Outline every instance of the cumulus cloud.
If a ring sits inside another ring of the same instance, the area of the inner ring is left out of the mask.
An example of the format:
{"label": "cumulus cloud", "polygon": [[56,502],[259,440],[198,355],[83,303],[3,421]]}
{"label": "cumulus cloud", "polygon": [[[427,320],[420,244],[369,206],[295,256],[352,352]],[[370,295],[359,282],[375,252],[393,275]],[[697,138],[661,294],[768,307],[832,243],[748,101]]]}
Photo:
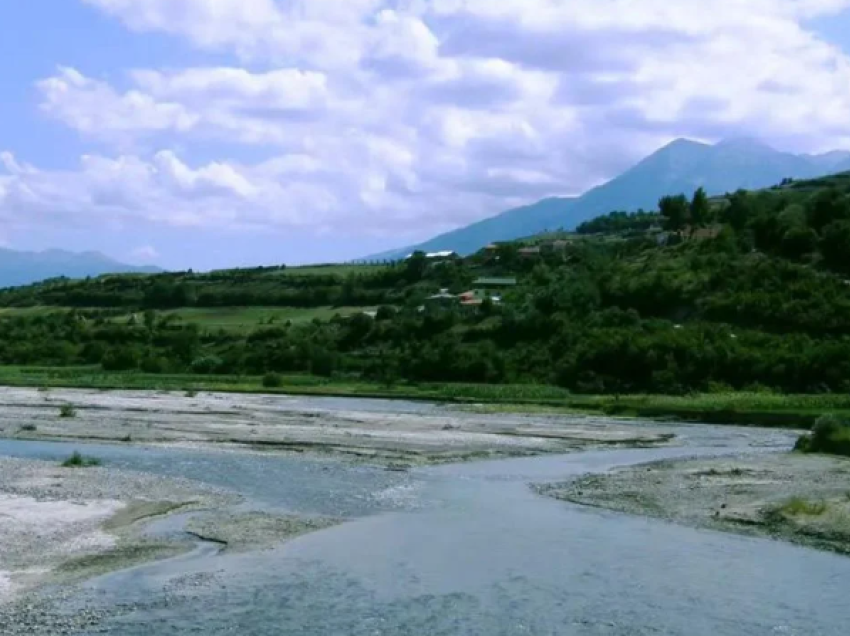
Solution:
{"label": "cumulus cloud", "polygon": [[[159,31],[230,59],[227,65],[125,69],[110,83],[88,77],[85,69],[62,68],[37,84],[43,112],[85,135],[116,146],[115,154],[90,155],[68,172],[44,172],[6,154],[0,174],[0,217],[14,209],[81,219],[105,213],[116,222],[134,216],[165,223],[229,226],[334,227],[357,233],[416,228],[423,234],[466,223],[542,196],[578,193],[615,174],[646,153],[680,135],[710,140],[747,133],[789,150],[814,151],[850,145],[850,58],[806,28],[806,20],[848,9],[848,0],[348,0],[81,0],[142,35]],[[175,149],[212,141],[221,154],[190,166]],[[261,149],[268,159],[254,164],[238,163],[227,151],[237,145]],[[128,141],[165,149],[159,153],[127,152]]]}
{"label": "cumulus cloud", "polygon": [[183,105],[175,102],[159,101],[149,94],[135,90],[119,93],[108,84],[85,77],[75,69],[60,67],[58,75],[37,82],[37,86],[43,97],[41,107],[43,111],[59,119],[71,127],[84,133],[97,136],[170,130],[176,132],[186,132],[197,124],[198,118]]}

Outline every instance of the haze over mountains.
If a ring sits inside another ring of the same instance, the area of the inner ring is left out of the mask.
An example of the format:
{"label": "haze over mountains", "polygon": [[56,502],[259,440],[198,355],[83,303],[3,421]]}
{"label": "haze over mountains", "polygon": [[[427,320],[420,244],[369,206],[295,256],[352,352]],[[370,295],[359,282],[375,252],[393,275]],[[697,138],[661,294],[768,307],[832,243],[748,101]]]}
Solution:
{"label": "haze over mountains", "polygon": [[641,208],[654,209],[663,195],[684,193],[690,195],[701,186],[710,194],[721,194],[739,189],[759,189],[777,184],[785,178],[809,178],[850,170],[850,151],[835,151],[818,155],[799,155],[778,151],[753,139],[739,138],[710,145],[684,139],[677,140],[662,148],[619,176],[577,198],[548,198],[534,204],[510,210],[498,215],[436,237],[421,244],[376,255],[365,260],[402,258],[415,250],[432,251],[453,250],[464,255],[471,254],[491,243],[520,238],[548,230],[564,229],[571,230],[583,222],[615,210],[635,211]]}
{"label": "haze over mountains", "polygon": [[113,260],[98,252],[75,253],[58,249],[41,252],[24,252],[0,248],[0,288],[29,284],[50,278],[62,276],[73,278],[82,278],[110,273],[153,273],[163,271],[159,268],[152,266],[132,266]]}

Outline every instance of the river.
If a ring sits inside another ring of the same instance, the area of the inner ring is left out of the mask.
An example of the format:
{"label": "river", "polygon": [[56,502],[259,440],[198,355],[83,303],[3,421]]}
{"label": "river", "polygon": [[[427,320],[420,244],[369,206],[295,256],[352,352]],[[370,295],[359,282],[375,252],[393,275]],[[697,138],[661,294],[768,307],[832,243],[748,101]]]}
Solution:
{"label": "river", "polygon": [[[276,549],[256,553],[221,555],[206,545],[190,555],[102,577],[87,584],[82,595],[87,603],[134,606],[135,610],[114,616],[95,633],[120,635],[179,634],[416,636],[461,635],[685,635],[689,636],[846,635],[850,621],[850,559],[772,541],[691,529],[659,521],[578,507],[534,494],[528,483],[562,480],[575,475],[668,457],[778,450],[790,444],[788,433],[764,430],[691,426],[680,429],[683,447],[646,450],[622,450],[421,468],[405,474],[321,459],[118,446],[87,448],[110,465],[196,479],[242,492],[253,507],[346,517],[347,523],[299,538]],[[53,459],[66,457],[70,447],[60,444],[0,441],[0,455]],[[208,582],[180,594],[167,594],[174,576]]]}

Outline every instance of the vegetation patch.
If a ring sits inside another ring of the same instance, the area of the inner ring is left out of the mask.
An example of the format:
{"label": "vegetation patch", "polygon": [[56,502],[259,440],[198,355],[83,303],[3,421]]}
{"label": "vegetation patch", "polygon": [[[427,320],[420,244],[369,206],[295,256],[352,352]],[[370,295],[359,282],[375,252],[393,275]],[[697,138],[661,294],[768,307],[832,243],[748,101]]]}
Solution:
{"label": "vegetation patch", "polygon": [[796,443],[795,450],[810,453],[823,453],[850,457],[850,423],[846,420],[837,417],[833,415],[827,415],[818,419],[813,428],[811,434],[801,436]]}
{"label": "vegetation patch", "polygon": [[825,501],[810,501],[800,497],[796,497],[791,499],[778,508],[777,511],[782,514],[790,517],[805,516],[820,516],[826,513],[829,507]]}
{"label": "vegetation patch", "polygon": [[276,373],[267,373],[263,378],[262,383],[263,387],[268,388],[279,388],[283,386],[283,377]]}
{"label": "vegetation patch", "polygon": [[77,411],[76,407],[70,404],[65,404],[60,407],[60,418],[75,418],[77,415]]}
{"label": "vegetation patch", "polygon": [[[850,416],[850,175],[839,176],[709,199],[704,192],[662,198],[656,209],[632,214],[616,212],[587,223],[577,230],[496,245],[468,257],[415,254],[402,261],[377,265],[277,266],[203,273],[175,272],[146,276],[108,276],[86,280],[55,279],[0,291],[0,381],[8,384],[116,388],[233,390],[290,389],[307,394],[403,397],[461,402],[531,404],[617,415],[808,428],[824,413]],[[835,434],[824,451],[846,453],[843,434]]]}
{"label": "vegetation patch", "polygon": [[62,462],[62,467],[69,468],[82,468],[99,466],[103,463],[97,458],[83,456],[80,452],[75,451],[71,456]]}

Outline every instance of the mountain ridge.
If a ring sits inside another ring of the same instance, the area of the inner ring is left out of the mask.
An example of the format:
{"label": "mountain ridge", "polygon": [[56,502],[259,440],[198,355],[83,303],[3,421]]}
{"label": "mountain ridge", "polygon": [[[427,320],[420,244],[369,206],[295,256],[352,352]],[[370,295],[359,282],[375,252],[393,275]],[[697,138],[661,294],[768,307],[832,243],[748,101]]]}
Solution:
{"label": "mountain ridge", "polygon": [[685,138],[679,138],[662,147],[621,174],[575,198],[550,198],[509,210],[469,225],[445,233],[419,244],[371,256],[361,260],[393,260],[404,257],[415,250],[430,251],[453,250],[465,256],[494,242],[516,239],[554,229],[572,230],[583,222],[616,210],[632,212],[641,209],[654,209],[659,199],[666,195],[684,193],[690,195],[702,186],[711,196],[742,189],[754,190],[772,186],[786,178],[807,179],[850,170],[850,151],[837,150],[819,154],[800,155],[777,150],[757,139],[744,137],[723,140],[713,145]]}
{"label": "mountain ridge", "polygon": [[79,278],[114,273],[154,273],[163,272],[161,268],[152,265],[142,266],[131,265],[117,261],[95,251],[75,252],[55,248],[42,251],[20,251],[0,247],[0,288],[14,287],[28,284],[55,277]]}

